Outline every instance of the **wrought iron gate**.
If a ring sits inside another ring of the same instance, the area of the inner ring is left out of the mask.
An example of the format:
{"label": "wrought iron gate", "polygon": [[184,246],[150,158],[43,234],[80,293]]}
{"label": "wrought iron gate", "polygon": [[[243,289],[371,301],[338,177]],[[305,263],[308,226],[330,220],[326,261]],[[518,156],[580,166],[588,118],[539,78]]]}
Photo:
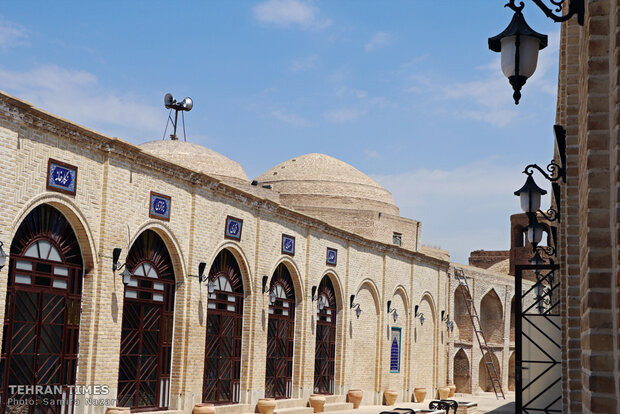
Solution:
{"label": "wrought iron gate", "polygon": [[314,392],[318,394],[334,394],[335,367],[335,353],[336,321],[337,311],[334,290],[333,286],[329,277],[325,276],[319,286],[318,291],[318,302],[319,310],[317,314],[315,357]]}
{"label": "wrought iron gate", "polygon": [[206,352],[205,361],[203,391],[203,402],[209,402],[218,404],[239,403],[240,389],[241,352],[243,313],[243,300],[244,292],[240,269],[233,255],[227,250],[223,250],[216,258],[209,273],[209,280],[214,283],[214,292],[209,294],[207,317]]}
{"label": "wrought iron gate", "polygon": [[294,336],[295,300],[294,290],[289,271],[284,264],[280,264],[274,273],[270,286],[270,300],[268,326],[267,354],[266,367],[265,396],[276,398],[291,398],[292,390],[292,383]]}
{"label": "wrought iron gate", "polygon": [[165,409],[169,404],[170,374],[173,327],[174,293],[174,276],[172,262],[163,240],[153,231],[147,230],[141,234],[132,247],[127,258],[127,262],[133,273],[132,280],[125,286],[124,297],[118,389],[118,405],[140,410]]}
{"label": "wrought iron gate", "polygon": [[[51,206],[43,205],[34,209],[19,227],[11,245],[2,352],[0,363],[1,409],[3,413],[73,413],[73,392],[71,386],[75,385],[77,363],[82,281],[82,262],[80,248],[72,228],[64,216]],[[43,385],[42,393],[21,386]]]}
{"label": "wrought iron gate", "polygon": [[[516,384],[516,413],[560,413],[562,409],[561,394],[561,333],[559,281],[556,275],[557,265],[550,264],[546,265],[516,265],[515,284],[515,306]],[[536,277],[536,283],[524,291],[522,282],[524,271],[533,271]]]}

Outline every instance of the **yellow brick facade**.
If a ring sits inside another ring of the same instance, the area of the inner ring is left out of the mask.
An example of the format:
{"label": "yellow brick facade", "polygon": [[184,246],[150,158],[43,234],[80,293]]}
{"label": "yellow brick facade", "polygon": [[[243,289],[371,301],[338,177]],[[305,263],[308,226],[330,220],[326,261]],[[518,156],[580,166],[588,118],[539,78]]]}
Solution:
{"label": "yellow brick facade", "polygon": [[[313,393],[316,303],[311,300],[311,289],[328,276],[336,288],[337,316],[335,372],[335,394],[344,395],[352,387],[364,390],[363,404],[381,404],[386,388],[398,390],[398,401],[412,401],[413,387],[426,387],[431,397],[436,397],[436,388],[453,380],[453,357],[460,348],[468,354],[473,390],[477,392],[480,349],[457,339],[440,319],[442,309],[458,321],[454,306],[455,289],[454,270],[447,254],[431,254],[419,249],[419,224],[411,228],[416,237],[400,247],[362,237],[205,175],[157,158],[124,141],[102,135],[46,113],[8,95],[0,94],[0,169],[3,173],[0,197],[3,201],[3,213],[0,217],[0,238],[8,249],[19,225],[36,206],[48,203],[62,212],[72,225],[82,250],[84,269],[77,380],[80,385],[108,384],[113,398],[117,392],[124,286],[121,277],[112,273],[111,251],[118,246],[126,251],[145,229],[153,230],[164,240],[173,261],[176,284],[169,411],[191,412],[192,406],[202,400],[208,291],[194,276],[201,261],[210,266],[220,251],[227,249],[234,254],[243,275],[244,293],[240,405],[236,412],[250,412],[265,392],[265,369],[269,299],[262,291],[262,276],[271,276],[279,264],[284,263],[291,273],[296,299],[292,399],[306,400]],[[476,307],[488,290],[493,289],[501,303],[500,335],[494,343],[505,386],[508,382],[507,366],[512,348],[508,336],[513,279],[506,275],[465,267],[465,271],[473,278]],[[50,157],[78,167],[76,196],[46,190],[47,165]],[[172,197],[170,222],[149,218],[149,193],[153,191]],[[391,327],[401,328],[400,373],[390,373]],[[233,216],[244,220],[241,241],[224,239],[225,217]],[[281,254],[281,234],[295,236],[296,248],[294,257]],[[0,314],[5,310],[8,269],[0,269]],[[338,265],[326,265],[326,248],[338,249]],[[352,294],[363,311],[359,320],[348,306]],[[104,413],[104,407],[80,405],[77,412]],[[416,304],[426,320],[423,325],[413,316]],[[395,322],[387,310],[387,300],[400,316]]]}

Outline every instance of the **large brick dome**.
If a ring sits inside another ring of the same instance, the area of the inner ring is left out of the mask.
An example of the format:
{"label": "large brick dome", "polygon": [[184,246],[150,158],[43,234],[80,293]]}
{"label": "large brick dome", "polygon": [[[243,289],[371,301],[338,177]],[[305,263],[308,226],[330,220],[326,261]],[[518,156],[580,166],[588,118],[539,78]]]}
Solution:
{"label": "large brick dome", "polygon": [[249,184],[249,179],[244,170],[240,164],[222,155],[203,146],[178,140],[160,140],[144,143],[139,146],[142,150],[165,160],[195,171],[204,173],[232,184]]}
{"label": "large brick dome", "polygon": [[255,179],[262,185],[270,184],[280,195],[280,199],[283,204],[295,209],[309,213],[315,213],[320,210],[325,212],[340,210],[363,210],[398,215],[399,211],[395,204],[391,193],[365,174],[345,162],[324,154],[312,153],[294,158],[277,165]]}

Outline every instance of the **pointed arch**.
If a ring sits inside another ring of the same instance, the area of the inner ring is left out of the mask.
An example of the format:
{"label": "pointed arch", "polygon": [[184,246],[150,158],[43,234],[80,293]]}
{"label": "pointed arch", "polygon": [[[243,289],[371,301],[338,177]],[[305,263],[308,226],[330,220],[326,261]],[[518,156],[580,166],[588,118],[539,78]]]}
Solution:
{"label": "pointed arch", "polygon": [[469,359],[462,347],[456,353],[454,357],[453,363],[454,383],[456,387],[456,392],[461,393],[471,393],[471,368],[470,364]]}
{"label": "pointed arch", "polygon": [[278,259],[274,265],[270,274],[268,283],[270,284],[275,271],[281,264],[285,265],[288,270],[294,287],[295,297],[296,302],[300,303],[303,302],[305,288],[304,283],[301,277],[301,272],[297,264],[288,256],[283,256]]}
{"label": "pointed arch", "polygon": [[[484,392],[491,392],[495,390],[491,381],[486,367],[484,355],[482,356],[479,362],[479,376],[478,385],[480,389]],[[501,367],[498,359],[494,351],[489,352],[485,352],[485,354],[489,353],[494,366],[497,371],[498,378],[502,379]]]}
{"label": "pointed arch", "polygon": [[394,293],[393,293],[392,297],[397,296],[397,295],[401,297],[405,308],[404,311],[404,315],[408,315],[409,313],[409,296],[407,293],[407,291],[404,286],[399,284],[395,289]]}
{"label": "pointed arch", "polygon": [[184,282],[187,274],[189,273],[183,257],[180,252],[182,251],[180,243],[170,228],[159,220],[147,220],[137,228],[135,234],[132,232],[132,238],[129,244],[132,247],[136,241],[145,231],[149,230],[155,232],[161,239],[164,243],[170,257],[175,277],[175,281],[182,283]]}
{"label": "pointed arch", "polygon": [[482,330],[487,342],[499,344],[503,343],[504,321],[503,309],[501,301],[495,289],[490,289],[482,298],[480,302],[480,322]]}
{"label": "pointed arch", "polygon": [[377,313],[380,313],[381,308],[380,303],[380,296],[379,291],[374,280],[368,278],[364,278],[359,284],[359,285],[355,291],[356,297],[360,291],[366,286],[371,293],[376,309]]}
{"label": "pointed arch", "polygon": [[226,249],[230,251],[234,257],[239,267],[241,276],[243,281],[243,288],[245,297],[249,296],[253,293],[254,289],[253,277],[249,265],[250,262],[242,248],[236,242],[227,240],[219,245],[215,250],[215,252],[206,263],[214,263],[215,259],[222,251]]}
{"label": "pointed arch", "polygon": [[64,216],[71,226],[80,246],[83,261],[84,273],[89,274],[95,267],[98,260],[95,239],[85,216],[75,203],[73,199],[61,194],[43,194],[32,198],[16,217],[11,225],[12,232],[10,238],[12,241],[20,225],[33,210],[42,205],[49,205],[55,208]]}
{"label": "pointed arch", "polygon": [[334,291],[334,296],[336,300],[336,309],[339,310],[344,308],[346,304],[346,300],[344,296],[344,292],[343,285],[339,276],[333,269],[327,269],[323,274],[321,278],[321,282],[326,277],[330,278]]}

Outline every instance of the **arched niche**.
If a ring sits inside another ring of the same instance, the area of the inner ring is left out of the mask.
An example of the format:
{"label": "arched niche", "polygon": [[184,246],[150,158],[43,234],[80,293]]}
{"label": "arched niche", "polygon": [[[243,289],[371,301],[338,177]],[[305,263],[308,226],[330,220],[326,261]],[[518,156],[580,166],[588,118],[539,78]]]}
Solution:
{"label": "arched niche", "polygon": [[482,299],[480,303],[480,319],[481,327],[487,343],[502,344],[504,336],[504,324],[503,309],[501,301],[494,289],[491,289]]}
{"label": "arched niche", "polygon": [[[479,366],[479,375],[478,384],[480,389],[484,392],[493,392],[494,388],[488,373],[484,357],[480,359]],[[491,352],[490,355],[498,377],[501,381],[502,376],[499,361],[495,353]]]}
{"label": "arched niche", "polygon": [[465,297],[470,297],[463,285],[459,285],[454,293],[454,316],[455,330],[454,334],[457,341],[472,342],[473,329],[470,315],[467,308],[467,304],[465,301]]}
{"label": "arched niche", "polygon": [[471,393],[471,369],[468,356],[462,348],[457,351],[454,357],[453,363],[454,375],[454,383],[456,387],[456,393]]}

